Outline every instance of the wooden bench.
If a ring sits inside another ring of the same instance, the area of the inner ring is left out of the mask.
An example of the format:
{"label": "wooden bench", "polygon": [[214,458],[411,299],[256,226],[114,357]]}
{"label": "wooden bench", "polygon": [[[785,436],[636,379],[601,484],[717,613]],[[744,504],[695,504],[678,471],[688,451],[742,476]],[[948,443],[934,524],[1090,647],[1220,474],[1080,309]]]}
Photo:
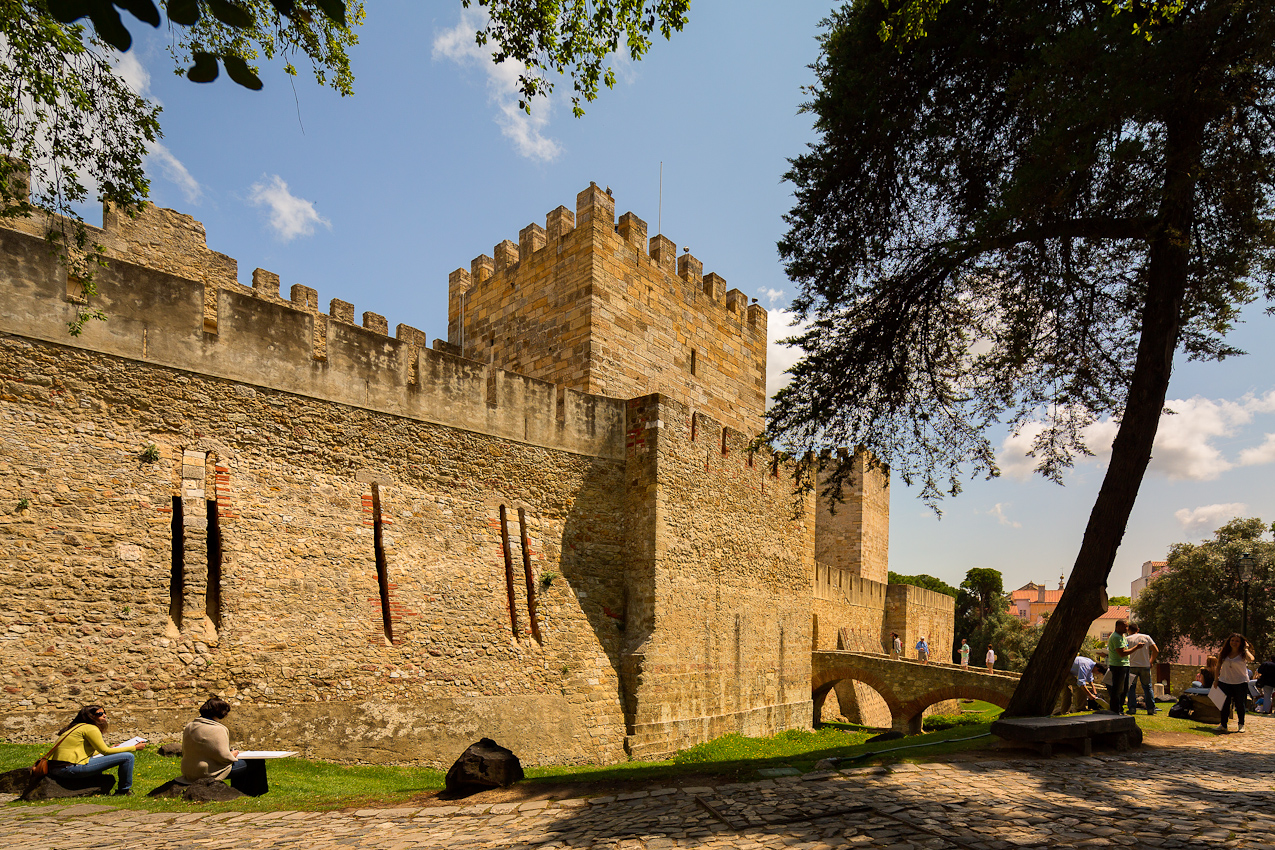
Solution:
{"label": "wooden bench", "polygon": [[1001,719],[991,723],[990,732],[1005,740],[1037,746],[1041,756],[1048,757],[1052,755],[1054,745],[1061,743],[1078,748],[1083,756],[1091,755],[1094,738],[1121,751],[1142,745],[1142,733],[1133,716],[1102,713],[1069,717],[1030,717]]}

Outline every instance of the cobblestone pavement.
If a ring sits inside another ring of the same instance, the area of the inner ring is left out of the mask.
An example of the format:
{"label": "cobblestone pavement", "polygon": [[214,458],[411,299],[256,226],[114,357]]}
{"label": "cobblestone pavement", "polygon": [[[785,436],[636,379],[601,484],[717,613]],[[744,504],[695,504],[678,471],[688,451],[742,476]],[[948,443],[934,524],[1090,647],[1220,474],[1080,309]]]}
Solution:
{"label": "cobblestone pavement", "polygon": [[743,784],[645,791],[606,798],[325,812],[217,813],[146,813],[98,804],[0,807],[0,847],[69,850],[80,848],[129,848],[133,850],[253,850],[271,848],[407,850],[411,848],[595,848],[609,850],[663,850],[667,848],[887,848],[905,850],[1102,847],[1197,848],[1202,847],[1275,848],[1270,776],[1275,768],[1275,721],[1253,719],[1248,731],[1168,749],[1075,756],[852,769]]}

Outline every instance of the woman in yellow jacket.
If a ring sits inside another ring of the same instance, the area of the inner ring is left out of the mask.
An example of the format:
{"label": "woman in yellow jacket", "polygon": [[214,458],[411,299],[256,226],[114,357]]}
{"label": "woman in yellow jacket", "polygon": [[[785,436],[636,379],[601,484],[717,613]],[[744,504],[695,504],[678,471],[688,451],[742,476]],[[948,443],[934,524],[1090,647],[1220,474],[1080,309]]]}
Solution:
{"label": "woman in yellow jacket", "polygon": [[49,757],[51,777],[81,777],[99,774],[118,766],[119,783],[114,795],[127,795],[131,793],[134,764],[134,752],[145,747],[145,741],[130,746],[108,747],[101,734],[109,728],[105,709],[99,705],[90,705],[81,709],[70,723],[57,733],[63,736]]}

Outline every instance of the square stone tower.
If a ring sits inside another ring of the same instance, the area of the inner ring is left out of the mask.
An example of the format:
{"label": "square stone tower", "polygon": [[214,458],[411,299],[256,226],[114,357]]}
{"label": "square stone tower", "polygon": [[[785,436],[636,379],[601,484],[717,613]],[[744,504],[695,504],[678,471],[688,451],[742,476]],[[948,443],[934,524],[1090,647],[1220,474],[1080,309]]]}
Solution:
{"label": "square stone tower", "polygon": [[647,223],[629,211],[616,222],[612,195],[592,183],[577,196],[575,212],[561,206],[547,214],[545,227],[533,223],[520,231],[518,243],[507,240],[495,246],[493,258],[483,255],[450,275],[448,342],[467,358],[585,392],[627,399],[661,392],[749,436],[762,431],[766,396],[767,311],[713,273],[703,274],[703,264],[687,251],[678,257],[676,243],[662,235],[647,237]]}

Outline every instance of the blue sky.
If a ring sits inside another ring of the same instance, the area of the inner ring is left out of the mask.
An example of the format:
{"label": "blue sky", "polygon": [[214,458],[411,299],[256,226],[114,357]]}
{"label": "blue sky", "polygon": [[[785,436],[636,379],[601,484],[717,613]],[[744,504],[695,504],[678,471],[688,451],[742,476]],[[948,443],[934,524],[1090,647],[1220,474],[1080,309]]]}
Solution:
{"label": "blue sky", "polygon": [[[781,178],[788,160],[813,139],[809,116],[798,113],[817,48],[817,24],[832,7],[823,1],[696,0],[685,32],[655,46],[644,62],[617,64],[619,83],[574,120],[565,89],[527,119],[515,110],[508,68],[496,68],[475,52],[458,0],[428,3],[372,2],[353,55],[356,95],[344,99],[302,74],[293,85],[277,68],[263,68],[264,92],[251,93],[222,79],[211,85],[195,85],[173,75],[165,31],[133,26],[137,41],[120,70],[140,90],[163,105],[164,139],[148,160],[154,202],[192,214],[205,223],[210,247],[235,257],[245,284],[257,266],[317,290],[322,306],[334,297],[426,331],[431,338],[445,337],[447,274],[543,217],[593,181],[612,188],[619,213],[630,210],[702,259],[705,268],[779,312],[794,294],[774,249],[792,196]],[[1109,584],[1109,593],[1125,595],[1143,560],[1162,559],[1172,542],[1201,539],[1233,515],[1275,517],[1275,380],[1271,376],[1273,324],[1257,306],[1233,337],[1250,355],[1221,364],[1179,364],[1169,392],[1176,415],[1167,418]],[[1009,589],[1033,580],[1054,583],[1070,570],[1101,477],[1112,428],[1099,426],[1092,436],[1097,458],[1079,463],[1063,488],[1032,475],[1016,443],[1002,445],[1003,478],[970,482],[938,519],[897,480],[892,493],[891,568],[904,573],[928,572],[956,585],[972,566],[1000,569]],[[775,381],[791,356],[775,347],[770,360]],[[784,335],[783,315],[771,315],[772,334]],[[659,203],[660,161],[663,165],[663,205]]]}

